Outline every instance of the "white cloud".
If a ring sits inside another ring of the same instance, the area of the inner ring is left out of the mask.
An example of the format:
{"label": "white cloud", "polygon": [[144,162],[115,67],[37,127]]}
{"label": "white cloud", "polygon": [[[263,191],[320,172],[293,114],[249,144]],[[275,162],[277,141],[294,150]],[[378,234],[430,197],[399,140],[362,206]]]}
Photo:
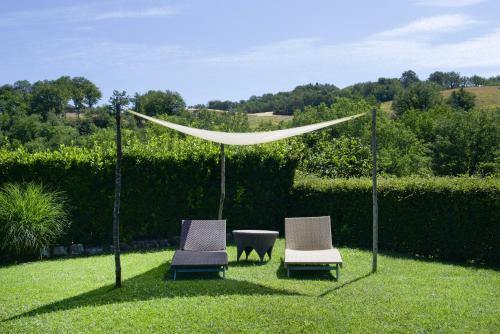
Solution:
{"label": "white cloud", "polygon": [[139,18],[152,17],[156,17],[169,16],[177,14],[177,10],[171,7],[163,7],[159,8],[151,8],[143,10],[133,11],[113,11],[107,12],[100,14],[94,16],[93,19],[97,20],[116,19]]}
{"label": "white cloud", "polygon": [[[48,43],[46,41],[34,44],[32,48],[35,57],[41,61],[46,65],[53,66],[56,64],[71,64],[86,68],[104,66],[110,68],[119,68],[128,71],[140,68],[177,64],[186,60],[193,60],[197,55],[195,52],[176,45],[150,45],[138,43],[119,43],[103,39],[97,40],[82,38],[61,38]],[[56,49],[61,51],[56,55],[51,51]]]}
{"label": "white cloud", "polygon": [[378,33],[376,36],[385,38],[390,37],[390,38],[410,35],[411,34],[430,34],[441,33],[465,29],[468,26],[480,23],[481,22],[464,15],[458,14],[451,15],[444,15],[422,18],[411,22],[403,26]]}
{"label": "white cloud", "polygon": [[391,68],[436,69],[461,69],[487,67],[500,69],[500,27],[483,35],[461,41],[451,43],[433,44],[427,41],[407,39],[389,38],[380,39],[378,34],[366,39],[351,43],[337,44],[326,44],[317,39],[293,39],[256,47],[246,52],[213,57],[205,57],[201,61],[210,63],[217,66],[229,66],[263,68],[280,68],[284,69],[305,68],[320,72],[349,68]]}
{"label": "white cloud", "polygon": [[298,38],[296,39],[290,39],[266,45],[257,46],[246,52],[237,54],[227,55],[210,56],[202,59],[203,62],[212,63],[227,64],[232,63],[236,64],[244,62],[245,63],[259,64],[266,63],[280,63],[285,60],[292,61],[299,61],[312,56],[311,52],[317,51],[313,46],[318,39],[310,38]]}
{"label": "white cloud", "polygon": [[0,15],[0,26],[16,26],[38,24],[50,24],[99,21],[108,20],[144,18],[162,17],[175,15],[179,13],[176,8],[169,6],[157,7],[133,10],[108,10],[100,8],[96,8],[81,6],[83,7],[67,7],[44,10],[13,12]]}
{"label": "white cloud", "polygon": [[[381,32],[360,40],[347,43],[331,44],[316,38],[305,38],[289,39],[254,47],[245,51],[220,54],[214,54],[173,45],[154,45],[112,42],[104,40],[98,41],[83,41],[59,40],[60,45],[48,46],[45,42],[37,47],[39,59],[44,59],[45,63],[66,62],[77,64],[84,64],[89,67],[105,65],[122,67],[127,70],[139,68],[159,68],[177,70],[221,73],[228,70],[234,73],[248,73],[252,75],[260,71],[268,73],[286,73],[292,72],[305,80],[316,77],[323,77],[331,73],[365,71],[370,74],[374,70],[391,73],[396,70],[411,68],[415,70],[436,69],[454,69],[481,68],[494,71],[500,68],[500,26],[484,32],[479,35],[452,42],[438,42],[434,39],[414,38],[415,35],[433,35],[438,33],[459,30],[479,22],[469,17],[460,15],[448,15],[420,19],[399,27]],[[50,52],[45,51],[52,49],[63,50],[60,57],[56,57]]]}
{"label": "white cloud", "polygon": [[[40,66],[52,69],[57,68],[61,73],[74,73],[76,67],[86,76],[107,71],[114,81],[110,87],[125,87],[129,90],[141,90],[143,77],[147,77],[149,87],[174,87],[189,96],[189,92],[197,91],[202,92],[193,102],[203,102],[211,98],[236,99],[279,89],[292,89],[295,85],[311,82],[327,82],[344,85],[381,76],[395,76],[410,68],[422,75],[437,70],[456,70],[465,73],[500,73],[500,25],[468,31],[467,37],[454,36],[453,41],[444,42],[440,39],[414,38],[415,34],[434,35],[443,31],[452,31],[463,29],[459,22],[468,27],[477,22],[469,17],[460,17],[454,19],[437,21],[422,19],[354,41],[345,43],[329,43],[317,38],[300,38],[283,40],[257,46],[238,52],[213,53],[197,49],[186,48],[179,45],[136,43],[119,43],[103,39],[97,40],[60,39],[50,44],[41,40],[30,58],[40,62]],[[414,22],[435,22],[429,25],[421,25]],[[58,50],[58,55],[54,56],[53,50]],[[473,32],[476,37],[470,37]]]}
{"label": "white cloud", "polygon": [[455,7],[464,7],[478,4],[487,1],[485,0],[415,0],[414,2],[415,4],[420,6],[435,7],[446,7],[450,8]]}

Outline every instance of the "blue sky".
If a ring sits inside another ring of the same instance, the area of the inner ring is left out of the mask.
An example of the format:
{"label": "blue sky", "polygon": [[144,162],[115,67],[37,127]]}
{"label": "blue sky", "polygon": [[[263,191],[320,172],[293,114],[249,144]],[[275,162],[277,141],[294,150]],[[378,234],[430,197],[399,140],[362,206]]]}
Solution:
{"label": "blue sky", "polygon": [[414,69],[422,79],[435,70],[456,70],[465,75],[478,74],[487,76],[500,74],[500,0],[426,0],[386,1],[267,0],[237,1],[233,0],[139,1],[114,0],[106,1],[52,1],[2,0],[0,4],[0,84],[26,79],[32,81],[57,78],[62,75],[84,76],[96,83],[107,97],[115,89],[141,93],[151,89],[179,91],[189,104],[204,103],[211,99],[239,100],[269,92],[285,91],[306,83],[332,83],[340,87],[363,81],[374,80],[381,76],[398,77],[405,69]]}

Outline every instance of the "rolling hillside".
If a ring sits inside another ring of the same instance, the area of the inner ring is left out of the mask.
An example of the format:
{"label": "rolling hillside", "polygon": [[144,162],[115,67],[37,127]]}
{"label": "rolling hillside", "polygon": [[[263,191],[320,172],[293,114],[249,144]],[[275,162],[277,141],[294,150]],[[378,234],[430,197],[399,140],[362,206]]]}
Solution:
{"label": "rolling hillside", "polygon": [[[483,107],[487,107],[500,105],[500,86],[485,86],[481,87],[471,87],[465,88],[465,90],[474,93],[476,96],[476,106],[480,108]],[[449,90],[442,91],[442,95],[446,98],[450,96],[451,92],[458,89],[451,89]]]}
{"label": "rolling hillside", "polygon": [[[481,108],[485,107],[500,106],[500,86],[485,86],[481,87],[469,87],[464,89],[476,95],[476,107]],[[381,103],[381,109],[387,112],[392,112],[392,101],[389,101]],[[444,98],[448,98],[451,94],[451,92],[459,89],[449,89],[441,92]]]}

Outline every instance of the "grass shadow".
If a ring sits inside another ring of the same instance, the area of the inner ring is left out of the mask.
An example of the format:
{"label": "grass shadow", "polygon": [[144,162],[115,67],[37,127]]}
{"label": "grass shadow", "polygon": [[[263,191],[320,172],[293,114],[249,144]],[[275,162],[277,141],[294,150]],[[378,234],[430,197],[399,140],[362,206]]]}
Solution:
{"label": "grass shadow", "polygon": [[100,287],[94,290],[48,304],[3,320],[2,322],[54,312],[74,309],[87,306],[94,306],[136,301],[143,301],[152,299],[199,296],[249,295],[301,295],[292,291],[267,287],[263,285],[229,278],[222,279],[215,273],[186,273],[181,280],[172,281],[166,269],[170,267],[169,261],[148,271],[123,281],[121,289],[115,289],[113,284]]}
{"label": "grass shadow", "polygon": [[[379,249],[378,255],[386,256],[394,259],[413,260],[428,263],[434,263],[439,264],[459,266],[467,268],[478,269],[489,269],[497,271],[500,271],[500,262],[496,262],[494,261],[489,263],[470,260],[471,261],[452,259],[445,259],[438,257],[425,256],[421,256],[416,254],[387,250]],[[361,247],[357,246],[353,246],[346,244],[342,244],[338,246],[361,251],[371,252],[373,250],[370,248]]]}
{"label": "grass shadow", "polygon": [[334,287],[331,288],[320,294],[318,297],[323,297],[329,294],[330,293],[343,288],[352,284],[368,277],[373,274],[370,272],[366,274],[355,278],[348,281],[338,286]]}
{"label": "grass shadow", "polygon": [[288,278],[287,271],[285,268],[283,259],[281,259],[279,267],[276,272],[276,277],[280,279],[285,279],[316,280],[320,279],[336,281],[335,277],[331,271],[323,270],[296,270],[292,271],[291,276]]}
{"label": "grass shadow", "polygon": [[455,260],[449,260],[437,258],[433,258],[392,251],[380,251],[379,254],[396,259],[411,260],[428,263],[434,263],[446,265],[450,265],[459,266],[467,268],[478,269],[489,269],[497,271],[500,271],[500,264],[492,263],[471,262],[467,262]]}
{"label": "grass shadow", "polygon": [[256,260],[250,259],[248,260],[242,260],[238,261],[234,260],[235,261],[229,261],[229,268],[234,267],[245,267],[260,266],[264,266],[268,264],[272,264],[270,260],[264,260],[261,264],[260,260]]}

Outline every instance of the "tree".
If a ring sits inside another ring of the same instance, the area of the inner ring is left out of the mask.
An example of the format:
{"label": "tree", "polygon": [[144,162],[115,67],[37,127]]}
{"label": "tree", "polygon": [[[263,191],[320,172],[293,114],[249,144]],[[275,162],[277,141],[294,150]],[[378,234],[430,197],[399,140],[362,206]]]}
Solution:
{"label": "tree", "polygon": [[21,92],[27,94],[31,93],[32,86],[30,82],[26,80],[19,80],[15,82],[14,83],[13,88],[16,90]]}
{"label": "tree", "polygon": [[401,94],[397,96],[393,103],[393,108],[399,116],[412,109],[417,109],[423,111],[425,111],[442,103],[442,97],[438,86],[433,83],[427,82],[418,82],[413,84]]}
{"label": "tree", "polygon": [[380,102],[390,101],[394,99],[394,97],[398,94],[402,92],[402,86],[401,82],[397,79],[389,78],[379,78],[377,82],[374,87],[373,93],[377,101]]}
{"label": "tree", "polygon": [[10,85],[5,85],[0,87],[0,114],[7,114],[11,116],[21,116],[26,114],[29,110],[31,95],[22,91],[17,89]]}
{"label": "tree", "polygon": [[133,106],[132,107],[133,110],[137,112],[140,112],[140,99],[141,95],[140,94],[136,92],[132,98],[130,100]]}
{"label": "tree", "polygon": [[415,83],[420,82],[420,80],[417,75],[413,70],[408,70],[404,72],[403,72],[399,80],[402,84],[404,88],[406,88]]}
{"label": "tree", "polygon": [[472,175],[480,172],[481,166],[488,164],[498,166],[497,158],[500,151],[500,108],[491,108],[493,109],[476,110],[466,113],[453,111],[441,114],[437,120],[433,130],[436,137],[435,141],[432,145],[433,157],[433,169],[437,175],[450,175],[467,174]]}
{"label": "tree", "polygon": [[496,75],[498,76],[492,76],[487,79],[486,80],[485,85],[491,85],[489,86],[496,85],[500,85],[500,75]]}
{"label": "tree", "polygon": [[56,86],[60,96],[62,100],[62,111],[59,113],[65,116],[66,116],[66,112],[68,108],[68,103],[71,98],[73,84],[70,76],[62,76],[59,78],[52,82]]}
{"label": "tree", "polygon": [[101,99],[102,95],[102,94],[98,87],[93,83],[89,80],[85,79],[83,83],[83,104],[85,104],[87,108],[92,109],[97,102]]}
{"label": "tree", "polygon": [[476,87],[485,85],[486,83],[486,79],[477,75],[473,75],[470,79],[471,84]]}
{"label": "tree", "polygon": [[453,72],[446,72],[445,75],[445,79],[444,86],[447,88],[452,89],[460,87],[462,82],[462,78],[460,75],[460,73],[452,71]]}
{"label": "tree", "polygon": [[289,92],[280,92],[276,94],[265,94],[261,96],[252,96],[247,100],[242,100],[238,103],[235,103],[234,109],[247,113],[272,112],[279,114],[291,115],[297,110],[302,110],[307,106],[317,106],[323,103],[331,105],[340,94],[340,90],[336,86],[328,84],[321,84],[317,83],[298,86],[293,90]]}
{"label": "tree", "polygon": [[428,81],[432,82],[442,87],[445,87],[445,81],[446,81],[445,77],[446,77],[445,73],[440,71],[435,71],[429,75]]}
{"label": "tree", "polygon": [[129,96],[127,95],[125,91],[120,92],[115,90],[109,100],[111,107],[115,114],[116,120],[116,145],[117,151],[115,171],[115,194],[113,214],[113,240],[115,259],[115,288],[121,288],[121,271],[120,254],[119,231],[120,207],[121,185],[121,161],[122,157],[121,138],[121,114],[124,108],[129,104],[130,100]]}
{"label": "tree", "polygon": [[[426,147],[423,142],[419,140],[411,130],[398,120],[389,120],[383,115],[377,114],[377,133],[378,171],[386,174],[399,176],[420,175],[431,175],[430,160]],[[368,130],[365,136],[368,137]]]}
{"label": "tree", "polygon": [[341,136],[341,137],[332,139],[322,138],[315,143],[305,151],[305,156],[301,163],[301,168],[306,171],[311,172],[320,176],[334,178],[341,177],[343,178],[368,176],[370,167],[370,151],[368,146],[363,144],[360,139],[355,137]]}
{"label": "tree", "polygon": [[234,108],[235,107],[235,103],[231,101],[228,100],[224,101],[217,100],[213,100],[208,102],[208,108],[211,109],[215,109],[228,111]]}
{"label": "tree", "polygon": [[46,120],[49,112],[53,112],[57,115],[61,115],[65,112],[69,98],[69,87],[67,90],[64,86],[66,80],[62,78],[59,82],[46,80],[42,81],[37,81],[32,87],[33,93],[31,101],[31,108],[33,113],[40,114]]}
{"label": "tree", "polygon": [[84,91],[84,86],[86,82],[88,80],[82,77],[74,77],[73,79],[72,77],[71,95],[71,99],[72,101],[78,116],[78,118],[80,118],[80,114],[82,107],[83,109]]}
{"label": "tree", "polygon": [[458,90],[453,91],[447,101],[447,102],[452,108],[461,109],[465,111],[471,111],[475,106],[475,101],[476,97],[473,93],[466,91],[463,87]]}
{"label": "tree", "polygon": [[146,94],[142,95],[136,95],[134,101],[135,99],[135,108],[137,108],[139,112],[150,116],[154,116],[160,114],[164,114],[173,115],[178,114],[185,109],[186,105],[183,99],[180,94],[176,92],[166,91],[157,91],[149,90]]}
{"label": "tree", "polygon": [[450,72],[446,72],[436,71],[429,75],[428,81],[432,82],[442,87],[442,88],[451,89],[457,88],[461,86],[469,86],[470,78],[461,76],[460,73],[452,71]]}

